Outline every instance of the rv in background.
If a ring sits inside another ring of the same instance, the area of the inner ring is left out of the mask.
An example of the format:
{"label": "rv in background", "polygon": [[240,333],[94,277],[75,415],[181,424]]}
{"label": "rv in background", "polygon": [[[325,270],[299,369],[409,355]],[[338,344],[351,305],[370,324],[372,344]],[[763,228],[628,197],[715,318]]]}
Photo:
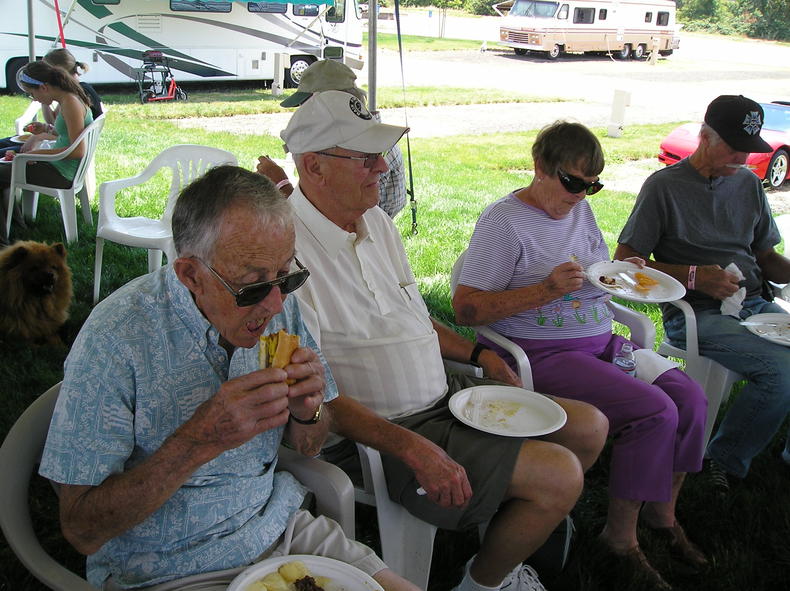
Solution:
{"label": "rv in background", "polygon": [[514,48],[517,55],[524,55],[528,52],[543,52],[552,60],[565,53],[603,52],[613,54],[622,59],[640,59],[650,51],[656,50],[663,56],[669,55],[679,47],[675,17],[675,0],[571,0],[565,1],[535,0],[508,0],[492,6],[505,19],[500,28],[500,44]]}
{"label": "rv in background", "polygon": [[[275,76],[275,54],[287,53],[284,64],[286,85],[297,85],[302,72],[314,61],[321,58],[336,59],[358,70],[363,66],[362,25],[357,0],[335,0],[331,6],[324,0],[316,0],[312,3],[292,3],[203,0],[61,0],[59,4],[67,47],[79,61],[87,63],[91,68],[82,80],[92,83],[134,82],[136,69],[142,66],[142,53],[149,50],[161,51],[179,82],[194,80],[273,80]],[[16,91],[16,73],[28,60],[28,26],[27,3],[21,0],[0,0],[0,10],[4,16],[0,25],[0,86]],[[35,54],[40,57],[59,44],[57,17],[52,0],[33,0]]]}

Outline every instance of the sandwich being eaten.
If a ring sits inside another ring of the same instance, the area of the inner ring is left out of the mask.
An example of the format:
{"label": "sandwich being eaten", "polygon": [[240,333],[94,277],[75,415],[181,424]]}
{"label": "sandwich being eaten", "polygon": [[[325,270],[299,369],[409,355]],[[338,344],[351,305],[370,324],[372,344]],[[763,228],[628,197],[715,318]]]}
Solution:
{"label": "sandwich being eaten", "polygon": [[[290,334],[281,329],[276,333],[260,336],[259,359],[259,367],[262,369],[270,367],[281,368],[285,368],[290,362],[291,357],[293,353],[300,345],[300,340],[299,336]],[[296,381],[292,379],[288,379],[285,383],[292,384]]]}

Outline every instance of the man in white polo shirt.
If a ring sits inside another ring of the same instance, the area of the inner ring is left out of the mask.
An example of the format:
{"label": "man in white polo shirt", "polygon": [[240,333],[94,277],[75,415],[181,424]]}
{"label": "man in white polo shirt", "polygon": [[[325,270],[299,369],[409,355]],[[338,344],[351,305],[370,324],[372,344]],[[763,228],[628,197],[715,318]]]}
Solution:
{"label": "man in white polo shirt", "polygon": [[[379,179],[386,166],[381,154],[393,146],[408,129],[376,122],[359,99],[346,93],[330,91],[315,94],[298,109],[281,135],[299,170],[299,184],[289,198],[296,215],[297,254],[312,270],[311,281],[298,295],[305,323],[324,353],[342,394],[332,403],[333,431],[349,440],[360,441],[381,451],[391,497],[421,518],[443,528],[460,529],[491,520],[477,556],[469,564],[458,590],[508,589],[512,591],[543,589],[532,569],[521,565],[544,541],[574,505],[582,489],[583,471],[594,462],[604,442],[608,424],[602,414],[587,404],[558,400],[570,415],[567,426],[540,441],[495,436],[466,427],[454,419],[447,408],[447,396],[470,383],[457,376],[445,376],[442,357],[480,364],[489,378],[520,386],[518,378],[492,350],[480,349],[445,326],[432,320],[420,295],[398,233],[390,218],[377,207]],[[353,444],[345,441],[326,451],[329,458],[344,466],[353,461]],[[423,496],[416,492],[421,487],[428,493]]]}

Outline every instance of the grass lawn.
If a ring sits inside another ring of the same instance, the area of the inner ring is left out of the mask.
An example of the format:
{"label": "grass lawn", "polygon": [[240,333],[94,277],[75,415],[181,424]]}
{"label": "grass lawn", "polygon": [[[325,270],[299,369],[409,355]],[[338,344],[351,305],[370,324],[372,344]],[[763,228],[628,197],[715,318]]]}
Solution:
{"label": "grass lawn", "polygon": [[[439,318],[452,323],[448,284],[450,267],[468,241],[477,216],[488,203],[529,182],[532,166],[529,151],[535,132],[411,140],[419,233],[412,235],[408,207],[396,220],[428,305]],[[726,591],[786,589],[790,563],[787,540],[790,529],[790,509],[787,502],[790,470],[775,458],[782,442],[777,438],[773,446],[756,460],[749,479],[725,501],[716,501],[702,476],[690,476],[679,506],[679,516],[690,534],[714,560],[711,572],[691,577],[673,569],[664,549],[644,531],[641,539],[658,566],[679,589]],[[275,138],[177,128],[169,119],[201,114],[207,116],[279,110],[278,101],[255,89],[240,88],[230,92],[195,92],[186,104],[139,105],[132,94],[105,93],[104,100],[109,109],[97,160],[98,182],[135,175],[161,150],[176,143],[199,143],[231,150],[242,165],[249,166],[260,153],[274,153],[281,143]],[[603,523],[606,504],[607,457],[590,470],[585,493],[574,512],[578,529],[576,559],[557,581],[546,580],[551,590],[613,591],[638,588],[596,553],[594,538]],[[15,420],[37,395],[61,379],[66,349],[53,346],[29,346],[0,339],[0,385],[0,436],[4,436]],[[69,259],[74,275],[74,299],[67,328],[67,341],[72,341],[91,308],[95,230],[78,216],[80,240],[69,247]],[[474,534],[441,532],[435,556],[431,591],[445,591],[457,582],[462,564],[476,550]],[[604,129],[596,129],[610,163],[653,157],[658,142],[674,125],[629,126],[621,139],[606,138]],[[146,252],[106,243],[102,283],[102,297],[146,271]],[[611,249],[630,209],[635,195],[604,190],[590,200]],[[59,537],[54,496],[35,505],[37,527],[55,553],[78,570],[83,560]],[[12,229],[14,239],[62,240],[62,226],[56,202],[42,196],[38,220],[26,229]],[[156,216],[163,205],[164,179],[158,177],[145,189],[120,198],[124,214]],[[5,544],[0,544],[0,591],[39,589]],[[0,97],[0,119],[11,122],[24,108],[26,102],[16,97]],[[437,102],[459,100],[466,91],[443,90]],[[374,529],[363,527],[359,537],[372,543],[376,538]],[[45,495],[49,488],[37,481],[34,486]],[[643,307],[657,321],[656,308]],[[398,92],[393,90],[390,100],[396,103]]]}

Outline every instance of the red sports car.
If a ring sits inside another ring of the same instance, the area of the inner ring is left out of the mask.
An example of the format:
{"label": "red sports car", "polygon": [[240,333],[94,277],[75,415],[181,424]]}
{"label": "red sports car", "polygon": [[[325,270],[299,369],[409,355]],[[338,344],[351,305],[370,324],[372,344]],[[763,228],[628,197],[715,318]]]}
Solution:
{"label": "red sports car", "polygon": [[[765,113],[764,124],[760,135],[774,150],[770,153],[751,153],[747,160],[747,164],[754,166],[753,172],[770,188],[778,188],[788,177],[790,154],[790,102],[776,101],[771,103],[760,103]],[[694,152],[698,144],[699,123],[689,123],[681,126],[672,131],[661,143],[658,158],[664,164],[671,165]]]}

